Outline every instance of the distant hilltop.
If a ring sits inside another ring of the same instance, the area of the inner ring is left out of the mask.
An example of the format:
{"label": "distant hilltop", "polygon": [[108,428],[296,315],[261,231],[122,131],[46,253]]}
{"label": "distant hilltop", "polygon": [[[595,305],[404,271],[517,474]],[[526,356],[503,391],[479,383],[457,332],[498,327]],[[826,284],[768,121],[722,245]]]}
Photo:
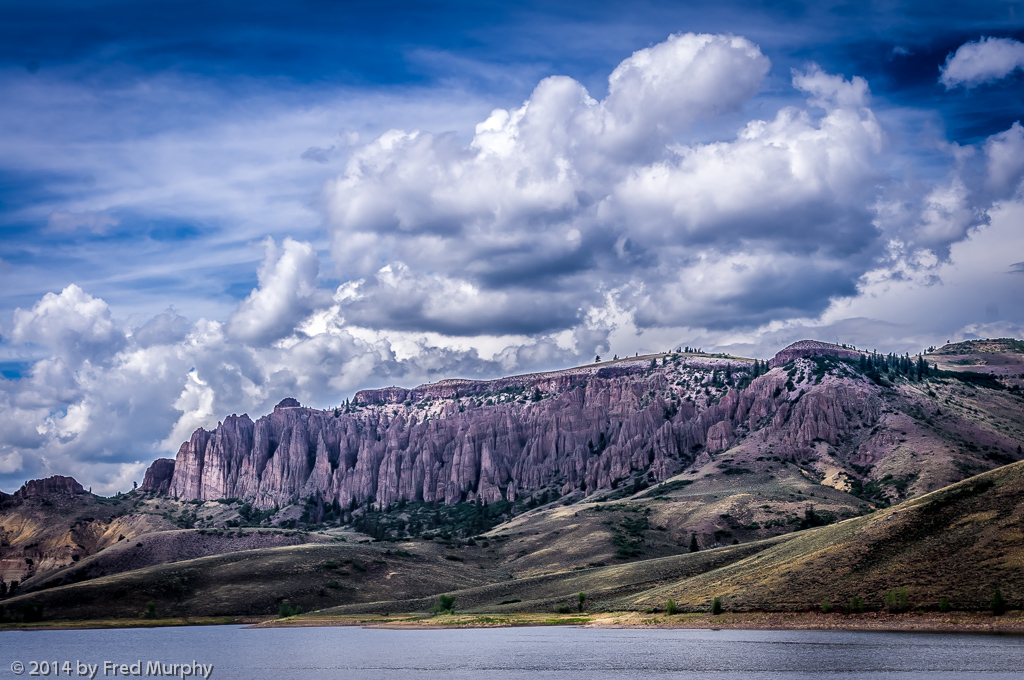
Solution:
{"label": "distant hilltop", "polygon": [[843,345],[839,345],[813,340],[802,340],[792,344],[777,353],[769,362],[770,367],[780,366],[799,358],[809,358],[817,356],[831,356],[850,359],[858,359],[866,353]]}
{"label": "distant hilltop", "polygon": [[31,498],[44,497],[54,495],[66,495],[70,496],[87,493],[83,486],[72,477],[55,475],[44,479],[29,480],[21,488],[10,495],[0,492],[0,505],[4,505],[12,501],[16,503]]}

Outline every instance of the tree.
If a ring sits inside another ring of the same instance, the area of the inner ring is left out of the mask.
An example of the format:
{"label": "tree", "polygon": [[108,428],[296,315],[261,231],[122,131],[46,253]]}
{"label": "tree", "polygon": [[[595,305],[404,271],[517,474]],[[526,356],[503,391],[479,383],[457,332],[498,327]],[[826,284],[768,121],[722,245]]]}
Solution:
{"label": "tree", "polygon": [[149,600],[146,604],[146,610],[144,614],[144,618],[149,619],[157,619],[156,611],[156,607],[155,602]]}
{"label": "tree", "polygon": [[951,610],[951,606],[950,601],[948,597],[940,597],[938,604],[939,611],[943,613],[947,613]]}
{"label": "tree", "polygon": [[578,594],[578,609],[581,613],[583,610],[585,601],[587,598],[586,592],[580,591]]}
{"label": "tree", "polygon": [[537,402],[542,400],[542,395],[538,387],[535,386],[532,393],[531,397],[531,401]]}
{"label": "tree", "polygon": [[830,613],[832,610],[832,606],[827,596],[823,601],[821,605],[821,609],[822,613]]}
{"label": "tree", "polygon": [[716,596],[713,600],[711,610],[712,615],[719,615],[722,613],[723,609],[722,603],[720,597]]}
{"label": "tree", "polygon": [[432,612],[434,615],[443,614],[454,614],[454,606],[455,596],[451,595],[440,595],[434,605]]}
{"label": "tree", "polygon": [[673,599],[668,599],[666,606],[666,611],[667,615],[675,615],[677,612],[677,604]]}
{"label": "tree", "polygon": [[601,360],[601,359],[600,355],[596,355],[595,358],[595,363],[599,363]]}
{"label": "tree", "polygon": [[1002,616],[1006,610],[1006,602],[999,588],[997,588],[994,593],[990,603],[990,610],[994,616]]}
{"label": "tree", "polygon": [[689,550],[692,553],[698,552],[700,550],[697,539],[696,534],[692,532]]}

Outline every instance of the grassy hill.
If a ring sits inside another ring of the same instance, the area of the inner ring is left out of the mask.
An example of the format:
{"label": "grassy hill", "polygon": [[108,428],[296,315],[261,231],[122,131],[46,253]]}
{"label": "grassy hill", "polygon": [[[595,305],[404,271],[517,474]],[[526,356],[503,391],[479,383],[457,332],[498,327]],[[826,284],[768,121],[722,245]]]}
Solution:
{"label": "grassy hill", "polygon": [[727,611],[792,611],[817,609],[826,598],[838,607],[859,596],[870,610],[882,608],[885,592],[905,586],[912,608],[935,608],[943,596],[958,610],[984,610],[998,587],[1012,607],[1020,607],[1024,593],[1024,462],[1008,465],[876,513],[771,539],[622,563],[557,569],[520,577],[508,568],[520,550],[516,543],[492,537],[472,545],[423,541],[403,543],[353,543],[337,541],[236,552],[150,567],[25,594],[3,602],[12,613],[33,602],[51,619],[137,618],[151,600],[160,615],[174,616],[273,614],[283,600],[323,613],[426,611],[440,593],[454,594],[458,609],[477,612],[548,611],[574,604],[577,592],[586,592],[588,610],[639,610],[663,608],[670,597],[684,610],[708,610],[713,597],[721,597]]}

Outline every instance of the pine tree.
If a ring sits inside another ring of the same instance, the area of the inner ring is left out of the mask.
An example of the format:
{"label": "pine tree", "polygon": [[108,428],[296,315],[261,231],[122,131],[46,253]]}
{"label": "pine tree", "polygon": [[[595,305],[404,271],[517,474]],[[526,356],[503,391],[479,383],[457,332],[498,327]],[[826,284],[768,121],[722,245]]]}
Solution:
{"label": "pine tree", "polygon": [[1006,602],[1000,590],[996,589],[991,601],[990,606],[991,611],[994,616],[1002,616],[1006,610]]}
{"label": "pine tree", "polygon": [[700,550],[697,539],[696,534],[692,532],[691,539],[689,549],[692,554]]}

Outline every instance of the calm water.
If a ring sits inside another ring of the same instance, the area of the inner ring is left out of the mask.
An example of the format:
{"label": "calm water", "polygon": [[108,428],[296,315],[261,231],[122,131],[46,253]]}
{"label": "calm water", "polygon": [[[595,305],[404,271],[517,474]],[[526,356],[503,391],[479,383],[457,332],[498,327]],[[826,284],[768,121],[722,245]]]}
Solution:
{"label": "calm water", "polygon": [[818,678],[923,680],[927,678],[1024,678],[1024,638],[1006,636],[782,631],[612,630],[569,628],[535,628],[407,631],[351,628],[251,629],[224,626],[142,630],[0,632],[0,680],[13,677],[11,662],[25,663],[24,677],[29,678],[31,660],[98,664],[97,679],[115,677],[104,673],[103,661],[127,665],[140,661],[144,678],[149,660],[171,664],[213,664],[211,679],[223,680],[422,679],[528,678],[532,680],[572,678],[678,678],[803,679]]}

